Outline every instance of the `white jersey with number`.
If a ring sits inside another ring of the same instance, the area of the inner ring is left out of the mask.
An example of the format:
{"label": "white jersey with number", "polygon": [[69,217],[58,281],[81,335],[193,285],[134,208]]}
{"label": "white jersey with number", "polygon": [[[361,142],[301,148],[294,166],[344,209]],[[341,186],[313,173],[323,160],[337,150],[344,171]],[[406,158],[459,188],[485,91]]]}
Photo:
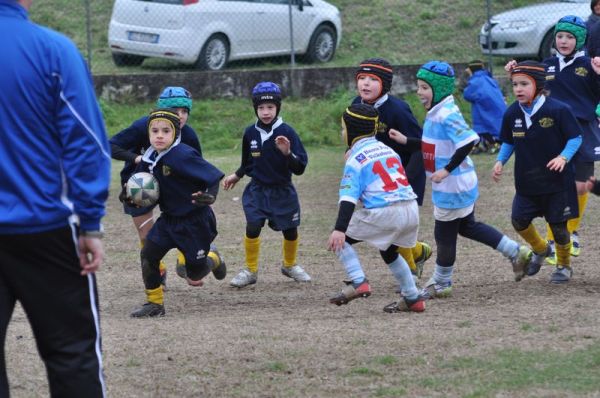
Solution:
{"label": "white jersey with number", "polygon": [[348,154],[340,187],[340,201],[348,201],[356,204],[360,200],[363,204],[364,208],[368,209],[385,207],[396,202],[413,200],[417,197],[410,185],[406,176],[400,157],[391,148],[370,136],[355,143]]}

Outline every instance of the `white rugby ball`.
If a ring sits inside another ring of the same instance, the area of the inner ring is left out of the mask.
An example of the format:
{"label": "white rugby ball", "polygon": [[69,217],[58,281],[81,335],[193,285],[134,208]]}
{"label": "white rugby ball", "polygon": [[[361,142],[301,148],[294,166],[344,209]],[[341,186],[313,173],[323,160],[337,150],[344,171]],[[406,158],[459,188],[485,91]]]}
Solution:
{"label": "white rugby ball", "polygon": [[159,187],[158,180],[151,173],[145,172],[139,172],[132,175],[126,183],[126,189],[128,197],[131,198],[132,202],[138,206],[143,207],[155,205],[159,198]]}

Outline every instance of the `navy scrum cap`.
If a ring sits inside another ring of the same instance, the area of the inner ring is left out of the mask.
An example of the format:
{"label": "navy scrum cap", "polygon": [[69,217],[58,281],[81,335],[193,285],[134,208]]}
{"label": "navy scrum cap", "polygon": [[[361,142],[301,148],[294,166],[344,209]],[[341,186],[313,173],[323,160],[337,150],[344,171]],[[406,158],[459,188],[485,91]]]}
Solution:
{"label": "navy scrum cap", "polygon": [[277,114],[279,114],[282,99],[280,87],[276,84],[272,82],[260,82],[253,88],[252,93],[252,102],[256,113],[258,107],[260,104],[269,102],[275,104],[277,109]]}

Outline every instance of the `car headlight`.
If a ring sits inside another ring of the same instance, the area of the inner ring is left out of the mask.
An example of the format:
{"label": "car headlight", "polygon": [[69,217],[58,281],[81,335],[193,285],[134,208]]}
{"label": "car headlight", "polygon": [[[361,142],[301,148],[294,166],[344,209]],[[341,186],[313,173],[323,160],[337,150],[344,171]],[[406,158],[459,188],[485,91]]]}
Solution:
{"label": "car headlight", "polygon": [[508,21],[500,22],[498,26],[501,29],[520,29],[532,26],[537,24],[538,22],[537,21],[529,20],[515,20],[513,21]]}

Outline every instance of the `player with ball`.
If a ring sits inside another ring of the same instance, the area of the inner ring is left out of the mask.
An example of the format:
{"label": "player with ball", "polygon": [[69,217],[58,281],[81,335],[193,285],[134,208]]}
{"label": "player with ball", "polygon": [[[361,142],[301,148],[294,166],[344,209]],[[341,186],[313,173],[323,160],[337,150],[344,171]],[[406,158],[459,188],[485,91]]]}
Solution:
{"label": "player with ball", "polygon": [[[181,142],[179,118],[175,110],[166,108],[152,111],[148,118],[148,133],[151,146],[144,154],[136,169],[138,175],[142,172],[151,173],[160,187],[160,194],[158,198],[161,214],[147,235],[145,244],[141,252],[142,273],[147,297],[147,302],[130,314],[134,317],[151,317],[165,315],[164,296],[159,267],[159,263],[170,249],[176,248],[182,252],[186,261],[186,279],[191,286],[202,286],[204,277],[211,271],[217,279],[223,279],[226,275],[225,265],[218,256],[209,253],[211,243],[217,235],[215,216],[210,206],[215,200],[223,173],[203,158],[197,150]],[[135,193],[130,185],[126,192]],[[133,198],[129,197],[127,201],[132,203]]]}

